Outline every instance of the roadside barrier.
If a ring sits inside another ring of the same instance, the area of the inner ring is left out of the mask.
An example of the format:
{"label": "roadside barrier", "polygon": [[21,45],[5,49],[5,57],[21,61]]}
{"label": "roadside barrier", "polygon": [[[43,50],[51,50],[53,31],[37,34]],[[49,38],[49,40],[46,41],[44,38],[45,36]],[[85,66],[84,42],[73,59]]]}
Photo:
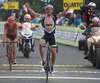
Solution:
{"label": "roadside barrier", "polygon": [[[78,46],[78,40],[83,37],[82,32],[84,31],[80,29],[81,28],[75,27],[61,26],[56,26],[56,30],[55,34],[57,42],[60,43],[73,46]],[[39,26],[39,27],[37,31],[34,31],[35,36],[34,37],[38,39],[39,39],[43,36],[44,32],[42,27],[40,23]],[[4,22],[0,22],[0,34],[3,34],[4,28]]]}

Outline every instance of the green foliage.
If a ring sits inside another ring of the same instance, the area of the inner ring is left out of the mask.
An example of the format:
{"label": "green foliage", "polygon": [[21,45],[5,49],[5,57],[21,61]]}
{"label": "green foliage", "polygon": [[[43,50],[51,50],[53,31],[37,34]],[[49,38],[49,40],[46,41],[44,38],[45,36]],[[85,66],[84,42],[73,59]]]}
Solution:
{"label": "green foliage", "polygon": [[[39,13],[44,13],[44,8],[46,4],[45,2],[41,2],[41,0],[17,0],[15,1],[19,1],[19,8],[20,6],[19,10],[19,12],[21,8],[22,10],[23,4],[26,4],[24,3],[28,2],[30,3],[30,7],[35,11]],[[50,2],[48,2],[54,6],[54,14],[58,13],[62,11],[63,11],[63,0],[50,0]],[[9,16],[11,12],[12,11],[8,11],[4,10],[3,12],[2,10],[2,14],[1,18],[4,20],[8,19],[7,18],[7,16]],[[97,9],[99,9],[100,11],[100,7],[99,3],[100,5],[100,0],[84,0],[85,2],[85,4],[87,4],[92,1],[94,1],[97,5]],[[75,11],[75,13],[79,13],[81,11]],[[10,1],[11,0],[9,0],[9,1]],[[15,12],[16,12],[16,11],[15,10]],[[18,13],[17,12],[17,14],[18,14]]]}
{"label": "green foliage", "polygon": [[54,13],[58,13],[62,11],[63,11],[63,0],[51,0],[51,2],[50,2],[54,7]]}

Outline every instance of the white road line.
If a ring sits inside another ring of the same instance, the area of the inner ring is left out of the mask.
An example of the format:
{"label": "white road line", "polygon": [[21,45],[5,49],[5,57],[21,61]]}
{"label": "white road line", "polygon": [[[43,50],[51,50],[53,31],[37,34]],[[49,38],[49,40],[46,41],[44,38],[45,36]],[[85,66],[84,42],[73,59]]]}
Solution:
{"label": "white road line", "polygon": [[[77,73],[90,74],[100,74],[100,72],[98,71],[65,71],[55,70],[54,73]],[[42,70],[13,70],[11,71],[12,73],[16,72],[14,73],[19,72],[23,72],[21,73],[26,72],[26,73],[29,72],[27,73],[34,72],[44,72],[43,68]],[[9,72],[6,70],[0,70],[0,72]]]}
{"label": "white road line", "polygon": [[3,40],[0,40],[1,43]]}
{"label": "white road line", "polygon": [[[49,77],[49,79],[66,79],[64,80],[68,79],[71,80],[69,79],[76,80],[100,80],[100,78],[87,77]],[[35,76],[0,76],[0,80],[1,78],[8,79],[15,79],[13,78],[24,79],[28,78],[31,79],[45,79],[47,77]]]}

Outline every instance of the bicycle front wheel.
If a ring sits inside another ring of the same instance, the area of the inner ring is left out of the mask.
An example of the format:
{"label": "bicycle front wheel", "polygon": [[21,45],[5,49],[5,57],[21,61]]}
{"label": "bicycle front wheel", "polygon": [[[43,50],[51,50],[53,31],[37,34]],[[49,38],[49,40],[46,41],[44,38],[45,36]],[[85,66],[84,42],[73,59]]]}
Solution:
{"label": "bicycle front wheel", "polygon": [[46,82],[48,82],[48,78],[49,68],[49,56],[47,54],[47,60],[46,71]]}
{"label": "bicycle front wheel", "polygon": [[47,51],[46,64],[46,82],[48,82],[48,76],[50,69],[50,65],[49,67],[50,61],[50,49],[47,50]]}
{"label": "bicycle front wheel", "polygon": [[12,69],[12,49],[13,48],[9,47],[8,52],[8,56],[9,68],[10,72]]}

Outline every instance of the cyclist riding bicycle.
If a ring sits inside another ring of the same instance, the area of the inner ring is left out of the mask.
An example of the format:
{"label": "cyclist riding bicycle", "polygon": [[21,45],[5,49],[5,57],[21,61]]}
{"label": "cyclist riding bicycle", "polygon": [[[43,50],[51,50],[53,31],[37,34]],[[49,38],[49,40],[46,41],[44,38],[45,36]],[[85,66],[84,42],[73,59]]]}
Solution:
{"label": "cyclist riding bicycle", "polygon": [[[28,29],[32,29],[31,28],[36,30],[35,25],[36,24],[31,23],[31,18],[30,14],[25,14],[24,17],[24,21],[19,27],[20,30],[23,31]],[[19,51],[23,50],[22,49],[22,44],[20,39],[19,44]],[[34,53],[34,49],[32,48],[31,49]],[[25,26],[30,26],[28,27],[23,27]],[[33,47],[35,45],[30,46]]]}
{"label": "cyclist riding bicycle", "polygon": [[[89,33],[87,33],[91,35],[90,36],[87,40],[87,45],[88,49],[86,51],[86,57],[85,55],[84,59],[88,59],[89,55],[88,57],[87,51],[90,49],[91,43],[94,43],[94,41],[92,37],[92,34],[95,33],[91,31],[92,27],[100,27],[100,19],[97,17],[95,17],[92,19],[92,23],[88,26],[89,30],[88,29]],[[96,32],[98,32],[97,30]],[[99,39],[100,39],[100,38],[99,37]]]}
{"label": "cyclist riding bicycle", "polygon": [[41,22],[44,30],[44,36],[40,39],[39,44],[39,49],[42,61],[42,66],[46,65],[45,64],[44,57],[44,51],[43,47],[48,41],[51,47],[52,57],[52,65],[53,63],[52,68],[52,72],[53,70],[54,65],[56,58],[56,48],[52,48],[52,46],[56,46],[55,33],[55,27],[57,18],[62,16],[65,15],[68,10],[69,10],[70,4],[68,4],[68,6],[66,10],[55,15],[52,14],[54,9],[54,7],[50,4],[48,4],[45,8],[45,13],[46,13],[43,17],[41,14],[37,13],[29,7],[29,3],[26,3],[26,5],[30,13],[31,13],[35,16],[38,17],[42,17],[42,18]]}
{"label": "cyclist riding bicycle", "polygon": [[[15,23],[15,18],[11,16],[9,17],[8,18],[8,19],[6,23],[4,25],[4,40],[3,41],[5,42],[10,42],[11,39],[13,42],[16,42],[18,41],[18,35],[17,30],[18,26],[16,22]],[[13,63],[16,64],[17,63],[16,58],[16,44],[14,43],[14,48],[13,59]],[[8,48],[9,44],[7,43],[6,46],[6,54],[5,58],[8,58]]]}

